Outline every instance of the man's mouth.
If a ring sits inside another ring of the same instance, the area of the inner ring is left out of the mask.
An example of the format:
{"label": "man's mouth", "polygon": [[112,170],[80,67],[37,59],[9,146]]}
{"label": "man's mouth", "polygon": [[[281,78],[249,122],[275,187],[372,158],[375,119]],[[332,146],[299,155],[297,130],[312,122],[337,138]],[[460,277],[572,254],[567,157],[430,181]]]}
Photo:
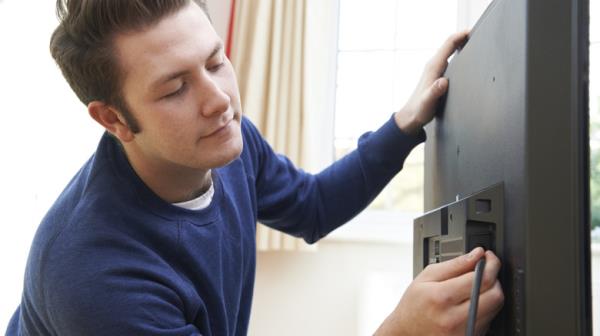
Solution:
{"label": "man's mouth", "polygon": [[235,119],[233,117],[229,119],[226,122],[215,129],[207,135],[201,137],[201,139],[203,139],[220,135],[226,133],[232,125],[232,121]]}

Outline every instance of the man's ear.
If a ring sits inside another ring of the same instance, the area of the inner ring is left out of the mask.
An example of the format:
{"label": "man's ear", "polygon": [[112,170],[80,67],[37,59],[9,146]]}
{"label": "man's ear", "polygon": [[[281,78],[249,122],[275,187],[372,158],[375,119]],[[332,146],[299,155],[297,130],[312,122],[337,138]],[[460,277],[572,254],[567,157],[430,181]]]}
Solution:
{"label": "man's ear", "polygon": [[119,111],[112,106],[100,101],[93,101],[88,104],[88,112],[91,117],[108,131],[116,137],[122,142],[131,142],[134,138],[134,134],[128,125],[125,119]]}

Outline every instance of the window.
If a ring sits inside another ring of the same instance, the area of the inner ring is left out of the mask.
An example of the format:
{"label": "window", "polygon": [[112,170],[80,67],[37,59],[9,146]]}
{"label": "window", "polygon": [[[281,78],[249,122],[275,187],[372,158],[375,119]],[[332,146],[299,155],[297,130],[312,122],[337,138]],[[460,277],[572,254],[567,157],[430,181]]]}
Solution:
{"label": "window", "polygon": [[[371,2],[366,6],[363,0],[340,0],[340,10],[337,87],[336,93],[335,132],[334,145],[337,159],[355,148],[359,136],[367,130],[377,128],[389,118],[393,112],[399,110],[408,99],[417,84],[424,66],[448,35],[455,31],[457,26],[457,0],[432,0],[412,1],[378,0]],[[402,173],[393,180],[390,186],[371,204],[371,209],[406,211],[416,213],[422,212],[423,156],[423,147],[421,144],[408,159]]]}
{"label": "window", "polygon": [[[450,34],[460,29],[472,27],[491,0],[424,0],[418,1],[396,0],[374,0],[367,4],[361,0],[339,0],[339,22],[337,60],[337,73],[335,93],[335,128],[333,138],[335,158],[339,158],[355,148],[359,137],[367,130],[375,130],[390,118],[392,113],[402,108],[416,86],[426,63]],[[333,237],[359,238],[369,234],[373,238],[386,240],[394,236],[412,237],[412,225],[395,225],[399,222],[411,224],[413,218],[423,212],[424,145],[419,145],[409,156],[401,173],[396,176],[365,212],[353,222],[369,221],[369,233],[364,231],[366,226],[349,224],[333,233]],[[373,223],[382,227],[380,234],[374,233]],[[384,229],[392,224],[395,228]],[[395,232],[390,236],[390,229]]]}

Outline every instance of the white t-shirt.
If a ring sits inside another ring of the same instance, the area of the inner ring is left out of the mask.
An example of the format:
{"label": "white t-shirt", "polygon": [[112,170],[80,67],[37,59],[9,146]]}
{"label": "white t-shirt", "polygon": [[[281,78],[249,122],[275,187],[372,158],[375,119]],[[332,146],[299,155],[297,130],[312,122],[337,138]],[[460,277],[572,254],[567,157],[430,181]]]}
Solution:
{"label": "white t-shirt", "polygon": [[187,201],[177,203],[173,203],[173,205],[190,210],[201,210],[207,208],[210,204],[212,200],[214,193],[214,185],[211,180],[211,184],[208,190],[197,198]]}

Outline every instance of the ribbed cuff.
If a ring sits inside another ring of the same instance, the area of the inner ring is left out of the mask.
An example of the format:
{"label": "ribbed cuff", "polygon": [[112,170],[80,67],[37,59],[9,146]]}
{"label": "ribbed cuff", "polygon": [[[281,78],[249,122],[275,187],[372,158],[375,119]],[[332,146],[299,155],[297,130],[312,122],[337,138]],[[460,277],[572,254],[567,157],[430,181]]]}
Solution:
{"label": "ribbed cuff", "polygon": [[426,140],[426,134],[423,128],[416,135],[409,135],[403,132],[397,125],[392,114],[390,119],[376,131],[364,134],[359,140],[359,147],[363,155],[368,159],[389,167],[401,167],[404,161],[412,149]]}

